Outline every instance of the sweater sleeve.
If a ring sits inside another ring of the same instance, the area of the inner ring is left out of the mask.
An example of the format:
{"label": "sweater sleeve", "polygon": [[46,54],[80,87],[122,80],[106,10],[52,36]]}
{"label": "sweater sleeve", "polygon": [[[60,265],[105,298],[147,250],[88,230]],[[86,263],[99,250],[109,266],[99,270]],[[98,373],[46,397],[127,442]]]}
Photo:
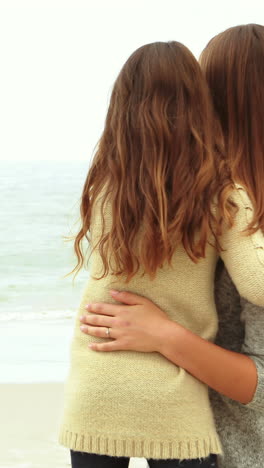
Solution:
{"label": "sweater sleeve", "polygon": [[216,343],[223,348],[244,354],[254,361],[257,372],[257,387],[253,399],[247,405],[237,402],[235,404],[264,413],[264,312],[264,308],[253,304],[240,297],[238,292],[229,275],[220,260],[217,265],[215,281],[215,297],[219,318],[219,327],[216,339]]}
{"label": "sweater sleeve", "polygon": [[226,229],[220,240],[223,250],[220,255],[225,264],[226,268],[236,287],[240,295],[245,298],[250,302],[259,306],[264,306],[264,235],[260,230],[249,236],[244,232],[252,219],[253,211],[252,204],[245,190],[241,187],[237,186],[232,195],[232,199],[236,204],[238,208],[235,218],[234,226],[230,229]]}
{"label": "sweater sleeve", "polygon": [[242,299],[241,302],[242,310],[241,319],[244,323],[245,327],[245,336],[241,351],[253,360],[256,366],[258,380],[255,394],[251,402],[244,406],[254,410],[262,411],[264,414],[264,336],[263,332],[264,328],[264,308],[258,307]]}

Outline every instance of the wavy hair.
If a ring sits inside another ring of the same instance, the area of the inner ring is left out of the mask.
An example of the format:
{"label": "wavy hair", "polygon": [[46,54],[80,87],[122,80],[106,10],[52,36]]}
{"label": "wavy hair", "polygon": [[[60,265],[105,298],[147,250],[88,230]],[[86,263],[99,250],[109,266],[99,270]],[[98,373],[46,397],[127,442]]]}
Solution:
{"label": "wavy hair", "polygon": [[[102,137],[84,185],[81,202],[81,214],[82,226],[75,239],[74,247],[79,262],[71,273],[82,268],[84,261],[81,245],[82,238],[89,238],[92,213],[95,203],[99,196],[101,201],[101,216],[104,217],[104,208],[110,203],[112,220],[111,227],[106,229],[105,224],[99,241],[95,247],[99,249],[104,269],[101,278],[109,274],[126,276],[127,282],[140,270],[154,278],[157,269],[170,262],[177,247],[182,244],[191,260],[195,262],[204,257],[207,243],[213,234],[215,247],[220,248],[217,238],[220,234],[223,219],[231,223],[231,209],[228,197],[232,185],[221,147],[222,141],[219,126],[214,118],[209,90],[198,63],[189,50],[179,42],[156,42],[139,48],[129,58],[123,67],[114,85]],[[220,206],[220,215],[216,217],[212,208],[213,200]]]}
{"label": "wavy hair", "polygon": [[259,228],[264,229],[264,84],[264,26],[256,24],[250,24],[233,27],[219,34],[212,39],[201,54],[200,63],[211,91],[215,109],[223,130],[227,155],[233,179],[242,184],[247,190],[254,206],[254,218],[248,227],[248,234],[255,232]]}

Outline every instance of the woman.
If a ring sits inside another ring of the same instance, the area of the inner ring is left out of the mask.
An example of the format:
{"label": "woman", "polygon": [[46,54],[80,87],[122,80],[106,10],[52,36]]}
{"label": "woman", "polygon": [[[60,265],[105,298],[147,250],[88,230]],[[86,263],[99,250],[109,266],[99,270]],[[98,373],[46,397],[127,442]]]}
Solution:
{"label": "woman", "polygon": [[[79,321],[87,302],[105,302],[110,288],[125,288],[155,300],[166,312],[174,324],[178,323],[207,340],[212,340],[216,333],[217,319],[213,297],[213,273],[220,254],[237,285],[248,299],[264,305],[264,269],[256,257],[251,237],[241,235],[241,231],[247,227],[247,211],[239,190],[234,189],[221,150],[220,130],[214,118],[207,85],[196,60],[184,46],[176,42],[148,44],[139,49],[128,59],[115,83],[104,130],[97,154],[85,182],[81,205],[82,227],[74,242],[80,266],[84,263],[79,241],[90,232],[91,254],[91,277],[84,292],[77,318],[72,347],[70,375],[66,386],[64,416],[60,434],[60,442],[70,448],[73,468],[94,467],[128,466],[129,457],[136,456],[148,458],[150,467],[186,466],[203,468],[215,465],[215,455],[221,452],[209,402],[207,387],[183,369],[174,365],[160,353],[93,353],[95,339],[80,332]],[[114,331],[108,325],[100,330],[99,342],[115,338]],[[256,274],[254,283],[249,280],[251,268]],[[235,225],[231,226],[235,215]]]}
{"label": "woman", "polygon": [[[148,300],[126,293],[111,293],[115,299],[131,306],[89,305],[88,310],[100,315],[100,320],[94,315],[85,316],[82,320],[84,328],[83,332],[93,335],[100,333],[95,325],[112,327],[111,334],[116,340],[107,345],[94,345],[94,350],[129,349],[142,351],[142,341],[144,345],[144,351],[157,351],[217,391],[211,393],[211,400],[213,405],[217,426],[224,448],[224,457],[219,459],[219,466],[226,468],[263,468],[264,454],[264,309],[241,299],[223,263],[219,262],[216,273],[215,294],[220,323],[216,342],[220,347],[201,339],[183,328],[171,323],[162,311]],[[249,203],[244,188],[240,187],[248,215],[248,224],[249,232],[254,232],[256,224],[264,231],[264,139],[263,135],[264,111],[264,27],[259,25],[246,25],[231,28],[213,38],[203,52],[200,61],[213,97],[215,109],[220,119],[224,133],[226,146],[233,177],[245,187],[250,195],[253,205]],[[264,266],[263,235],[255,232],[251,237],[259,264]],[[109,315],[116,320],[111,323]],[[251,281],[255,280],[254,270]],[[242,297],[244,292],[239,287]]]}

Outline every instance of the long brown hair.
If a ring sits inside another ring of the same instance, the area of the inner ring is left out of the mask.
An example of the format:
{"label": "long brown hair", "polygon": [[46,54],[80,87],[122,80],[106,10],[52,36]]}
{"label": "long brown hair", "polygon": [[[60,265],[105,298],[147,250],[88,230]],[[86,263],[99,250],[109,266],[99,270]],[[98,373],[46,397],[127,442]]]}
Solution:
{"label": "long brown hair", "polygon": [[255,216],[249,226],[248,232],[252,233],[258,228],[264,229],[264,26],[252,24],[233,27],[219,34],[212,39],[201,54],[200,63],[210,88],[216,112],[220,120],[224,134],[227,154],[232,172],[233,179],[245,186],[254,205]]}
{"label": "long brown hair", "polygon": [[[231,220],[230,207],[227,200],[231,183],[222,152],[220,131],[213,116],[209,90],[198,63],[189,50],[178,42],[157,42],[140,47],[129,58],[123,67],[114,85],[103,133],[83,189],[81,204],[82,227],[75,239],[74,245],[78,263],[73,272],[80,269],[85,263],[80,243],[84,237],[89,238],[92,212],[97,198],[101,196],[101,215],[103,219],[106,205],[111,206],[112,226],[108,229],[104,228],[97,246],[103,262],[104,270],[102,277],[108,274],[124,275],[129,281],[140,269],[152,277],[165,262],[171,260],[176,248],[182,244],[190,258],[195,262],[204,256],[209,235],[219,236],[222,218]],[[212,209],[213,199],[220,205],[220,216],[216,219]],[[217,238],[214,243],[219,247]]]}

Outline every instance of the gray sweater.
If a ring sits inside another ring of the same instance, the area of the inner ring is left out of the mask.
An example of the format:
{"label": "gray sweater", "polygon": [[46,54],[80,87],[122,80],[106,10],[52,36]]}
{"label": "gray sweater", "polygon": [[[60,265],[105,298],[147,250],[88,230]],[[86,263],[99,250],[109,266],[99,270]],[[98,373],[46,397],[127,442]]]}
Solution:
{"label": "gray sweater", "polygon": [[246,405],[241,404],[211,390],[211,400],[215,416],[217,428],[223,445],[224,456],[219,458],[219,467],[224,468],[264,468],[264,462],[264,308],[258,307],[241,299],[221,260],[217,266],[216,275],[215,296],[219,317],[219,330],[216,342],[220,346],[230,350],[246,354],[255,362],[258,373],[258,384],[253,401]]}

